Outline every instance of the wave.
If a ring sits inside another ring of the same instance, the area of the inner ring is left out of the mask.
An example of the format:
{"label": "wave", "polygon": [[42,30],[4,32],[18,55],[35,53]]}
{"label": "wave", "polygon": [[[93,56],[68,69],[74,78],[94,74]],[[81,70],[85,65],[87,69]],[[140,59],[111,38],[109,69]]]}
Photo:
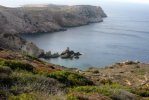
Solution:
{"label": "wave", "polygon": [[149,34],[149,31],[145,31],[135,30],[127,29],[115,28],[104,28],[106,29],[119,30],[132,32],[142,33]]}
{"label": "wave", "polygon": [[115,32],[109,32],[97,30],[94,30],[94,32],[102,33],[112,35],[117,35],[130,37],[137,38],[142,38],[142,37],[137,35],[131,34],[122,33],[118,32],[119,33]]}
{"label": "wave", "polygon": [[107,47],[115,49],[116,48],[121,49],[125,50],[123,49],[132,50],[137,50],[137,52],[142,52],[143,51],[145,53],[149,53],[149,50],[148,49],[144,49],[137,47],[125,45],[123,44],[124,45],[120,44],[109,44],[111,45],[107,45]]}

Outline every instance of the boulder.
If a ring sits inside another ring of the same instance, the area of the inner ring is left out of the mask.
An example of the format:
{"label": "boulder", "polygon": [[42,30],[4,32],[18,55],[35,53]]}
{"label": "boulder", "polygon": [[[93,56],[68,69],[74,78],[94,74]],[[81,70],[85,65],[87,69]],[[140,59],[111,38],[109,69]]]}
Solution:
{"label": "boulder", "polygon": [[65,55],[65,54],[70,52],[69,49],[69,47],[67,47],[66,50],[64,50],[61,54],[61,55]]}
{"label": "boulder", "polygon": [[53,54],[52,53],[51,58],[58,58],[60,56],[58,52]]}
{"label": "boulder", "polygon": [[74,52],[74,56],[78,56],[83,55],[79,52],[75,53]]}
{"label": "boulder", "polygon": [[64,53],[66,54],[61,55],[61,58],[65,58],[64,59],[68,58],[72,58],[70,54],[69,56],[69,53]]}
{"label": "boulder", "polygon": [[51,55],[51,51],[49,51],[45,53],[45,58],[50,58],[52,54]]}
{"label": "boulder", "polygon": [[79,56],[76,56],[73,58],[78,59],[79,59]]}
{"label": "boulder", "polygon": [[115,93],[112,97],[113,100],[140,100],[142,99],[138,96],[129,92],[124,90],[120,90],[119,92]]}

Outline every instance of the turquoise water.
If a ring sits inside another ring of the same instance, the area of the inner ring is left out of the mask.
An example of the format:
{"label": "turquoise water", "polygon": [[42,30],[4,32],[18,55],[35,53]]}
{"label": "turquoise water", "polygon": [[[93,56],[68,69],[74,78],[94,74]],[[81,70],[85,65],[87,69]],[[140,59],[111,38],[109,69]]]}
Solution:
{"label": "turquoise water", "polygon": [[131,60],[139,60],[143,62],[149,62],[149,7],[148,5],[138,4],[129,4],[121,5],[121,6],[116,4],[110,5],[106,4],[102,4],[103,8],[108,16],[108,17],[104,19],[104,22],[100,23],[96,23],[85,26],[70,28],[66,31],[62,32],[48,33],[33,35],[23,35],[22,37],[26,38],[28,40],[33,42],[38,46],[46,51],[50,50],[53,52],[62,52],[66,47],[70,47],[70,49],[83,53],[83,55],[78,60],[60,59],[61,58],[55,59],[51,59],[47,60],[48,62],[63,65],[69,67],[75,67],[83,69],[94,66],[95,67],[100,67],[109,65],[120,61]]}

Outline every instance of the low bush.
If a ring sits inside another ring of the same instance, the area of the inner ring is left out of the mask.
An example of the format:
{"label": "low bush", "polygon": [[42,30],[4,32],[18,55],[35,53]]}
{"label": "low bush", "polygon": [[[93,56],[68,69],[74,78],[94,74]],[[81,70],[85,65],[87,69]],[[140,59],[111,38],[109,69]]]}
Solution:
{"label": "low bush", "polygon": [[37,98],[35,94],[33,93],[25,93],[15,96],[13,95],[9,96],[8,100],[37,100]]}
{"label": "low bush", "polygon": [[25,70],[33,72],[34,68],[33,66],[27,63],[19,61],[14,60],[10,60],[0,59],[0,65],[3,66],[7,66],[14,70],[18,69]]}
{"label": "low bush", "polygon": [[48,75],[47,76],[58,80],[58,81],[67,85],[68,86],[78,86],[91,85],[94,83],[85,77],[76,73],[74,73],[66,71],[57,71],[52,73],[51,73]]}
{"label": "low bush", "polygon": [[136,94],[143,97],[149,97],[149,88],[148,87],[144,87],[142,88],[137,88],[132,90],[132,93]]}
{"label": "low bush", "polygon": [[0,64],[0,73],[4,73],[8,75],[12,73],[12,72],[11,68],[10,68],[6,66],[1,66]]}
{"label": "low bush", "polygon": [[[63,94],[65,92],[64,85],[58,82],[57,80],[40,75],[33,74],[32,72],[29,72],[25,70],[14,70],[10,76],[9,75],[9,80],[6,80],[6,83],[5,83],[1,81],[0,84],[0,100],[4,100],[1,98],[8,98],[8,95],[10,98],[6,100],[46,100],[50,95]],[[33,92],[36,96],[34,96],[40,98],[39,97],[37,94],[38,93],[42,93],[41,97],[44,96],[48,97],[45,99],[34,99],[32,95]],[[8,82],[10,84],[11,82],[11,85],[8,86]],[[2,84],[3,83],[5,84]]]}
{"label": "low bush", "polygon": [[112,84],[107,84],[99,86],[82,86],[71,88],[67,91],[70,93],[73,92],[88,93],[88,94],[97,93],[102,94],[106,96],[111,96],[115,93],[119,91],[120,89],[124,89],[125,90],[130,91],[129,88],[119,85],[121,84],[114,83]]}
{"label": "low bush", "polygon": [[54,94],[62,91],[63,85],[58,82],[58,81],[54,79],[48,78],[44,76],[39,75],[35,75],[26,71],[21,70],[23,71],[18,70],[20,71],[15,71],[11,76],[13,80],[13,84],[14,83],[12,87],[11,86],[11,91],[15,94],[19,94],[24,92],[37,91],[45,91],[46,93],[50,93]]}
{"label": "low bush", "polygon": [[32,92],[30,93],[24,93],[16,96],[14,95],[9,96],[9,99],[7,100],[66,100],[65,96],[59,95],[53,95],[47,94],[43,92]]}
{"label": "low bush", "polygon": [[10,86],[12,82],[10,81],[12,81],[10,77],[10,76],[12,72],[11,68],[10,68],[6,66],[1,66],[0,64],[0,85],[6,85]]}
{"label": "low bush", "polygon": [[90,94],[86,93],[82,93],[76,92],[77,93],[72,93],[68,95],[67,96],[67,100],[113,100],[109,98],[109,97],[101,95],[101,94],[96,93]]}
{"label": "low bush", "polygon": [[0,100],[7,100],[7,93],[8,95],[7,91],[1,90],[0,91]]}

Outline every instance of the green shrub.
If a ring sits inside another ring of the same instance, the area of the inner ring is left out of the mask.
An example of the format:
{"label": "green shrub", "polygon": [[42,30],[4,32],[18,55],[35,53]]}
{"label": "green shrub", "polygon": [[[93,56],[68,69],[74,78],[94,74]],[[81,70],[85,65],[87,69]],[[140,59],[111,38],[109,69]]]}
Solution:
{"label": "green shrub", "polygon": [[34,67],[31,65],[27,63],[14,60],[10,60],[0,59],[0,65],[3,66],[7,66],[14,70],[19,69],[25,70],[33,72]]}
{"label": "green shrub", "polygon": [[88,85],[92,85],[93,84],[92,81],[89,80],[85,77],[76,73],[74,73],[66,71],[58,71],[54,72],[46,76],[59,80],[58,81],[67,85],[68,86],[77,86],[77,85],[81,86]]}
{"label": "green shrub", "polygon": [[13,86],[11,86],[11,92],[16,95],[20,94],[25,92],[36,91],[40,92],[43,91],[47,93],[53,93],[53,94],[63,91],[64,89],[62,91],[62,89],[64,86],[57,81],[57,80],[49,78],[48,77],[35,74],[33,74],[33,73],[22,70],[17,70],[19,71],[14,71],[12,75],[11,76],[11,77],[13,81]]}
{"label": "green shrub", "polygon": [[8,75],[12,73],[12,72],[11,68],[10,68],[6,66],[1,66],[0,64],[0,73],[4,73]]}
{"label": "green shrub", "polygon": [[7,100],[7,93],[8,95],[7,91],[1,90],[0,91],[0,100]]}
{"label": "green shrub", "polygon": [[8,100],[37,100],[36,95],[32,93],[24,93],[17,96],[13,96],[15,95],[10,96]]}
{"label": "green shrub", "polygon": [[102,84],[112,84],[112,81],[109,79],[101,79],[100,82]]}
{"label": "green shrub", "polygon": [[9,96],[9,99],[7,100],[66,100],[65,97],[66,96],[56,95],[52,95],[41,92],[32,92],[30,93],[24,93],[16,96],[14,95]]}
{"label": "green shrub", "polygon": [[0,85],[11,85],[11,81],[12,81],[10,77],[10,76],[12,72],[11,68],[10,68],[6,66],[1,66],[0,64]]}
{"label": "green shrub", "polygon": [[102,94],[106,96],[110,96],[114,93],[118,92],[120,89],[124,89],[129,91],[129,88],[119,85],[121,84],[114,83],[112,84],[107,84],[99,86],[82,86],[71,88],[68,90],[69,93],[74,92],[87,93],[91,94],[96,93]]}
{"label": "green shrub", "polygon": [[142,88],[134,89],[132,91],[133,93],[143,97],[149,97],[149,88],[148,87],[141,89]]}
{"label": "green shrub", "polygon": [[72,95],[68,95],[67,98],[67,100],[78,100],[77,96]]}

